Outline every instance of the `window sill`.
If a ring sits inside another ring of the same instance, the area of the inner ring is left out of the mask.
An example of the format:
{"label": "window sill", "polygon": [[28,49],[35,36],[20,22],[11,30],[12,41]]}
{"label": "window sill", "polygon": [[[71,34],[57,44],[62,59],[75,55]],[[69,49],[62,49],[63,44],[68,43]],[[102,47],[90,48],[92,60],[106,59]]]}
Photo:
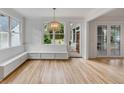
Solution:
{"label": "window sill", "polygon": [[68,45],[66,44],[42,44],[44,45],[55,46],[59,46]]}

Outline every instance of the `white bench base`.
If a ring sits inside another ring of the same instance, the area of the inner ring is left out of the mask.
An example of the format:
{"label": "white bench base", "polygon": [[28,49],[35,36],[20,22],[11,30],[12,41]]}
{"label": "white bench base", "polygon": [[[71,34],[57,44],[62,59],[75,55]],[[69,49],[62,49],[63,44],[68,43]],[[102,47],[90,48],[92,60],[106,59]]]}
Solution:
{"label": "white bench base", "polygon": [[23,63],[28,59],[27,52],[25,52],[11,59],[8,59],[10,60],[5,62],[1,64],[0,65],[0,82],[2,80],[8,75],[12,72]]}
{"label": "white bench base", "polygon": [[23,63],[28,59],[68,59],[68,53],[65,52],[61,53],[41,53],[29,52],[31,53],[23,52],[25,53],[21,53],[21,54],[16,56],[16,57],[13,58],[8,60],[9,61],[6,61],[0,64],[0,82],[2,80],[12,72]]}
{"label": "white bench base", "polygon": [[28,53],[29,60],[30,59],[68,59],[68,53],[65,52],[61,53],[37,53],[33,52],[35,53],[32,52]]}

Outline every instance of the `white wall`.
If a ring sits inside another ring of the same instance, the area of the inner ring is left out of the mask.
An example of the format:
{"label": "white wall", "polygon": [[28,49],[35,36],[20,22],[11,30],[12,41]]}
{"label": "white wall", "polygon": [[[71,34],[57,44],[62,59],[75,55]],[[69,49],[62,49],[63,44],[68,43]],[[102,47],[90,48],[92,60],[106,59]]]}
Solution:
{"label": "white wall", "polygon": [[[2,62],[11,58],[15,56],[20,53],[24,52],[24,46],[23,45],[24,41],[22,38],[21,43],[22,41],[22,45],[17,47],[9,48],[1,50],[0,51],[0,63],[2,63]],[[4,13],[4,14],[12,17],[17,18],[21,21],[22,21],[23,24],[24,20],[23,17],[12,9],[6,9],[8,8],[5,9],[1,8],[0,11],[0,13]],[[24,29],[22,24],[22,30],[21,35],[24,39],[23,35]]]}
{"label": "white wall", "polygon": [[[68,43],[70,34],[69,35],[70,27],[69,25],[71,22],[74,23],[72,22],[81,23],[82,25],[83,28],[83,22],[82,19],[78,20],[80,19],[75,19],[61,18],[57,18],[57,20],[65,24],[65,45],[44,45],[43,42],[43,23],[49,22],[53,19],[49,18],[43,18],[41,19],[26,19],[25,26],[26,26],[25,31],[26,29],[25,36],[25,40],[26,48],[29,52],[34,51],[42,51],[40,52],[46,51],[50,52],[51,51],[55,51],[59,52],[67,50]],[[81,43],[82,42],[83,45],[83,41],[85,39],[82,39]],[[80,46],[84,49],[83,46],[84,45]],[[82,33],[83,33],[83,29],[82,28]],[[81,34],[83,35],[85,34]],[[80,50],[82,51],[84,51],[82,50]]]}
{"label": "white wall", "polygon": [[115,17],[103,16],[101,17],[100,17],[94,20],[89,23],[89,33],[90,31],[89,36],[89,57],[91,58],[95,58],[97,55],[97,43],[96,39],[97,41],[96,33],[97,35],[96,28],[96,24],[120,24],[121,26],[121,44],[120,49],[121,47],[120,51],[121,49],[121,53],[120,57],[124,57],[124,45],[123,47],[124,43],[124,17]]}

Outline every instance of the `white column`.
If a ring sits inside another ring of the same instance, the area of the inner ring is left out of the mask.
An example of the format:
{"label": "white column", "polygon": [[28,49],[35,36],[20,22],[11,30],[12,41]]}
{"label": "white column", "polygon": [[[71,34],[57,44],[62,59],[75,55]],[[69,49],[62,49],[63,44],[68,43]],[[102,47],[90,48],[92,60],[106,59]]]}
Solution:
{"label": "white column", "polygon": [[88,59],[89,57],[89,24],[90,23],[86,22],[84,24],[84,59]]}

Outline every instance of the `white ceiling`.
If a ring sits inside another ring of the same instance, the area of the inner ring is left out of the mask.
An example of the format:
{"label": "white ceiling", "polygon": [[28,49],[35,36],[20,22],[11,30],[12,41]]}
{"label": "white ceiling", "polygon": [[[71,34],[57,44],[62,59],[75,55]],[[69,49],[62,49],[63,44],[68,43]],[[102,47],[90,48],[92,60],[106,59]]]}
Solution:
{"label": "white ceiling", "polygon": [[[87,18],[85,17],[89,16],[89,14],[93,11],[97,9],[95,8],[57,8],[56,11],[56,17],[65,17],[69,18],[67,17],[72,18]],[[52,17],[53,15],[53,9],[51,8],[13,8],[15,11],[28,18],[35,18],[48,17]]]}
{"label": "white ceiling", "polygon": [[124,8],[119,8],[115,9],[109,12],[102,16],[115,17],[124,17]]}

